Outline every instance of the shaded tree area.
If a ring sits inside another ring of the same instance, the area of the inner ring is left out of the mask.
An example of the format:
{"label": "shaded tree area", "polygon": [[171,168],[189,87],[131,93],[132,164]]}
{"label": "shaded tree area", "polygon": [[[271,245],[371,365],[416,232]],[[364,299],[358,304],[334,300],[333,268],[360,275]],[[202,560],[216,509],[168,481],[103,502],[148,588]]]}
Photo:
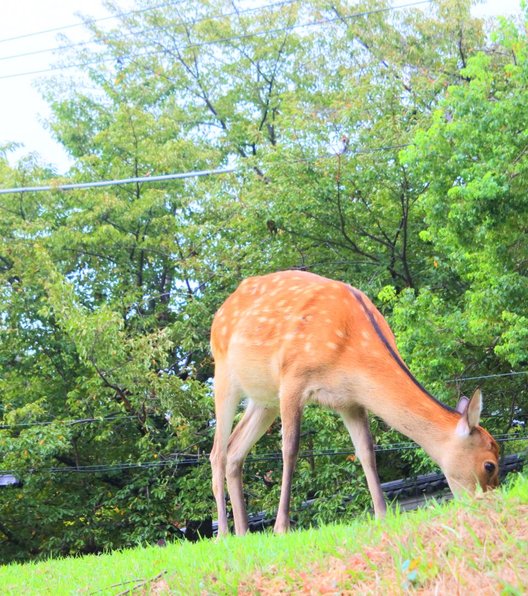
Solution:
{"label": "shaded tree area", "polygon": [[[17,193],[0,196],[0,318],[1,469],[17,474],[23,487],[0,490],[0,557],[4,561],[91,552],[177,538],[188,521],[206,518],[214,512],[207,461],[214,425],[208,329],[215,310],[244,277],[285,268],[301,268],[351,283],[372,296],[390,321],[405,359],[420,381],[449,404],[482,381],[486,401],[485,424],[492,432],[513,434],[526,411],[525,376],[454,382],[450,380],[523,371],[528,358],[526,225],[528,65],[525,21],[501,19],[489,34],[464,0],[447,0],[396,10],[381,2],[284,1],[257,7],[219,0],[155,4],[138,0],[135,11],[123,13],[117,3],[108,3],[119,24],[107,30],[86,19],[94,44],[62,52],[61,66],[84,63],[82,82],[57,77],[41,89],[52,107],[51,130],[75,160],[67,179],[79,182],[236,167],[236,173],[63,192]],[[369,505],[360,465],[351,455],[323,456],[320,452],[350,449],[348,436],[333,413],[307,408],[300,451],[316,453],[300,459],[295,480],[293,509],[299,525],[346,519]],[[249,511],[275,510],[278,492],[280,435],[276,423],[255,449],[245,475]],[[5,147],[0,158],[2,188],[50,183],[55,173],[31,157],[10,168]],[[432,463],[418,450],[380,453],[380,475],[386,480],[430,470]],[[374,419],[373,430],[380,447],[406,440]],[[315,508],[302,509],[302,501],[319,496]],[[358,498],[343,506],[342,496],[356,493]],[[525,448],[526,443],[509,443],[511,450]]]}

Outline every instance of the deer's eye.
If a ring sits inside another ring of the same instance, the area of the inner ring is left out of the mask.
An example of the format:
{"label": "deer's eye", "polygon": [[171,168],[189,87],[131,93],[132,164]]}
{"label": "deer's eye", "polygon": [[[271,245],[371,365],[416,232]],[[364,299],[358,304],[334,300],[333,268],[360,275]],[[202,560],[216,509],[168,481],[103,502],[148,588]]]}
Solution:
{"label": "deer's eye", "polygon": [[495,463],[491,462],[485,462],[484,467],[486,471],[489,474],[495,473],[496,467]]}

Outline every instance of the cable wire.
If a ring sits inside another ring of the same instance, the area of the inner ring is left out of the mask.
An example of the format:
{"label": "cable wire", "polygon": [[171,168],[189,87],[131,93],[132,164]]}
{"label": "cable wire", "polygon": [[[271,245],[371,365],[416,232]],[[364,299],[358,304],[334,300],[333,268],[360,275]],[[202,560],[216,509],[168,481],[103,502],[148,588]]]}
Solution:
{"label": "cable wire", "polygon": [[[133,177],[129,178],[98,181],[82,183],[53,184],[42,186],[18,187],[0,189],[0,195],[7,194],[74,190],[139,183],[146,183],[159,182],[196,177],[203,177],[211,175],[218,175],[237,172],[235,167],[217,169],[185,172],[154,176]],[[353,156],[373,153],[378,152],[391,151],[411,146],[411,143],[360,149],[353,151],[349,151],[345,154],[330,154],[320,155],[310,158],[299,158],[291,160],[287,163],[299,163],[310,162],[325,159],[332,159],[341,155]]]}
{"label": "cable wire", "polygon": [[496,378],[508,377],[528,374],[528,371],[511,371],[513,372],[492,374],[476,376],[460,377],[443,381],[449,383],[471,380],[480,380]]}
{"label": "cable wire", "polygon": [[[0,424],[0,430],[7,430],[12,428],[27,427],[25,428],[51,425],[56,422],[68,425],[99,423],[121,419],[136,419],[137,415],[115,414],[106,417],[78,419],[58,419],[36,422],[19,423],[9,424]],[[508,373],[500,373],[480,376],[464,377],[454,380],[478,380],[485,379],[509,377],[528,374],[528,371],[512,371]],[[483,416],[483,418],[490,418],[503,417],[496,415],[490,416]],[[453,378],[445,381],[446,383],[454,381]],[[509,436],[511,435],[497,435],[498,437]],[[523,417],[523,414],[518,414],[517,417]],[[504,414],[504,417],[509,416],[509,414]]]}
{"label": "cable wire", "polygon": [[[188,26],[193,25],[207,21],[216,21],[234,16],[238,16],[267,10],[268,9],[297,3],[301,0],[282,0],[257,7],[238,10],[228,13],[221,13],[178,23],[179,26]],[[5,61],[57,51],[64,51],[75,47],[86,46],[96,43],[101,42],[101,39],[97,39],[58,46],[23,53],[4,56],[0,56],[0,61]],[[131,38],[154,30],[158,31],[158,28],[149,27],[135,32],[130,36]],[[123,17],[131,14],[135,14],[136,10],[131,12],[122,14],[115,17],[107,17],[100,19],[91,20],[90,23],[100,20],[104,20]],[[174,4],[169,3],[144,10],[153,10],[156,8],[161,8]]]}
{"label": "cable wire", "polygon": [[[142,462],[125,462],[106,464],[96,464],[77,466],[65,466],[26,470],[29,473],[104,473],[138,469],[141,470],[165,467],[192,466],[201,465],[209,461],[209,453],[195,454],[184,453],[191,445],[184,450],[168,456],[164,459]],[[355,451],[351,449],[342,449],[344,450],[303,451],[297,456],[302,459],[321,457],[338,457],[355,455]],[[420,450],[420,446],[414,443],[398,443],[381,446],[375,446],[374,450],[378,453],[391,452],[398,452],[408,450]],[[270,452],[246,457],[245,461],[249,463],[255,463],[267,461],[282,461],[282,452]],[[528,441],[528,435],[515,436],[507,435],[496,438],[498,443],[513,442],[523,442]],[[0,471],[0,474],[12,474],[14,471]],[[193,445],[207,441],[207,437]]]}
{"label": "cable wire", "polygon": [[173,180],[224,174],[236,172],[234,167],[229,168],[221,168],[214,170],[203,170],[154,176],[134,177],[123,179],[118,179],[81,183],[55,184],[44,186],[25,187],[5,189],[0,189],[0,195],[5,194],[52,191],[60,191],[84,189],[111,186],[122,185],[134,183],[147,183]]}
{"label": "cable wire", "polygon": [[[128,16],[147,12],[161,8],[181,4],[183,0],[173,0],[173,1],[150,7],[143,9],[137,9],[127,12],[93,19],[91,18],[87,19],[88,23],[93,23],[116,19]],[[79,22],[66,25],[19,35],[8,38],[0,39],[0,44],[36,36],[52,33],[60,32],[66,30],[83,26],[87,23]]]}
{"label": "cable wire", "polygon": [[67,426],[72,426],[82,424],[84,424],[111,422],[116,420],[137,419],[137,415],[116,414],[103,417],[76,419],[61,419],[57,418],[50,420],[34,422],[27,422],[8,424],[0,424],[0,430],[3,430],[19,428],[28,428],[44,426],[49,426],[55,424],[63,424]]}
{"label": "cable wire", "polygon": [[[341,22],[376,14],[412,7],[424,4],[430,4],[433,0],[416,0],[418,1],[405,4],[355,13],[354,14],[318,20],[310,22],[264,30],[223,38],[201,42],[187,44],[179,47],[180,51],[187,49],[191,49],[235,41],[291,31],[296,29],[324,25],[330,23]],[[115,61],[115,58],[95,60],[83,63],[59,67],[55,67],[0,76],[0,79],[7,79],[72,69],[73,68],[85,68],[92,65]],[[157,55],[161,52],[150,51],[135,57],[136,59]]]}

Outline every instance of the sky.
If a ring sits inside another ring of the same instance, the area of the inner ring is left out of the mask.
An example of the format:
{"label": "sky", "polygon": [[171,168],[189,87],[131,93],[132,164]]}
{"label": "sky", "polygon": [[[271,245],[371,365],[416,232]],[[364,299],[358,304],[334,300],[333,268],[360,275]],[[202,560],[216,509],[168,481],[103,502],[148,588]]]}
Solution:
{"label": "sky", "polygon": [[[13,154],[10,161],[32,152],[38,153],[44,162],[54,166],[59,175],[67,171],[71,163],[63,149],[53,138],[46,126],[46,120],[49,116],[49,109],[38,90],[38,81],[52,73],[26,74],[49,70],[57,60],[57,54],[45,50],[56,47],[58,33],[63,32],[74,44],[86,41],[88,36],[81,24],[80,15],[102,20],[110,15],[101,0],[0,0],[2,15],[0,22],[0,147],[9,142],[21,143],[22,147]],[[484,0],[473,10],[477,16],[507,15],[519,12],[520,0]],[[134,6],[133,0],[120,0],[119,5],[126,11]],[[111,26],[116,21],[106,20],[99,23]],[[393,5],[404,4],[407,0],[394,0]],[[274,0],[266,0],[266,5]]]}

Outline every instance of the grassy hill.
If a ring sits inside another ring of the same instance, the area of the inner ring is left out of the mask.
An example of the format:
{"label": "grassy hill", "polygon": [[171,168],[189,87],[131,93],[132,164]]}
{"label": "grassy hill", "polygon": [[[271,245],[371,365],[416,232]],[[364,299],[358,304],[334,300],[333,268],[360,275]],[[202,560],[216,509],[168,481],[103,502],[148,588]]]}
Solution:
{"label": "grassy hill", "polygon": [[407,514],[392,514],[383,522],[363,519],[349,526],[332,526],[279,536],[268,534],[254,534],[246,537],[196,543],[177,543],[162,547],[148,547],[96,556],[48,561],[35,564],[13,565],[0,567],[0,583],[2,594],[95,594],[99,595],[138,594],[275,594],[279,593],[314,594],[370,593],[393,594],[416,591],[422,594],[526,594],[528,583],[528,477],[519,476],[506,489],[471,500],[434,506]]}

